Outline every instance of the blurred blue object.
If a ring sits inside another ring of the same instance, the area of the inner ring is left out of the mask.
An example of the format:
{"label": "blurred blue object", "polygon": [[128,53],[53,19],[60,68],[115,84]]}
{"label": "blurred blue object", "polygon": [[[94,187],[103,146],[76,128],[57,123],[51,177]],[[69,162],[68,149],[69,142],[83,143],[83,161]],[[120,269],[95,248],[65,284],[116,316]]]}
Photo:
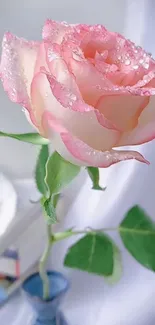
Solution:
{"label": "blurred blue object", "polygon": [[42,281],[38,273],[36,273],[29,277],[23,284],[23,290],[25,295],[36,314],[36,319],[32,325],[67,325],[66,321],[63,315],[59,310],[59,306],[64,295],[69,288],[69,284],[68,281],[61,273],[52,271],[48,273],[49,280],[50,286],[50,299],[46,301],[43,300],[43,290]]}
{"label": "blurred blue object", "polygon": [[1,287],[0,288],[0,304],[5,302],[6,300],[7,302],[8,297],[7,290],[5,288]]}

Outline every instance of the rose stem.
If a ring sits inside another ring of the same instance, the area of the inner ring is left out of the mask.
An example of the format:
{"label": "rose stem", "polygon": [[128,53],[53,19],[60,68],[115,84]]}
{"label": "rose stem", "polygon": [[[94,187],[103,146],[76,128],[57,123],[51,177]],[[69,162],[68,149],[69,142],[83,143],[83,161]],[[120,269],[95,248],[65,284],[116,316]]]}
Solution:
{"label": "rose stem", "polygon": [[53,243],[52,240],[52,232],[51,225],[47,225],[47,244],[44,252],[40,260],[39,266],[39,270],[40,278],[42,279],[43,287],[43,300],[48,300],[50,297],[49,283],[49,279],[46,270],[46,266],[51,249]]}

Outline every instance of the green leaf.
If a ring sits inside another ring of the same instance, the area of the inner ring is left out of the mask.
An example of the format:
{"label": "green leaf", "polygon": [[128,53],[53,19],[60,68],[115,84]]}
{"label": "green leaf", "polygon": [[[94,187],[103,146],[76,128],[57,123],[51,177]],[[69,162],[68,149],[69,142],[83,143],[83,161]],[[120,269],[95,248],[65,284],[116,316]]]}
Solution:
{"label": "green leaf", "polygon": [[47,223],[50,224],[55,224],[57,221],[56,212],[51,199],[46,199],[43,204],[44,212],[45,212],[45,216],[47,220]]}
{"label": "green leaf", "polygon": [[46,170],[46,164],[49,156],[49,152],[48,145],[43,145],[41,148],[37,161],[35,172],[35,178],[37,187],[41,194],[42,193],[45,197],[48,192],[48,190],[47,186],[45,182]]}
{"label": "green leaf", "polygon": [[105,191],[103,190],[107,189],[102,187],[99,185],[99,169],[96,167],[88,167],[86,168],[89,175],[91,179],[93,184],[92,189],[97,190]]}
{"label": "green leaf", "polygon": [[30,133],[16,134],[0,132],[0,137],[7,137],[11,138],[24,142],[31,143],[37,145],[44,145],[49,143],[49,140],[44,138],[37,133]]}
{"label": "green leaf", "polygon": [[47,186],[48,184],[49,192],[49,196],[60,193],[64,187],[65,187],[78,175],[80,171],[80,167],[72,164],[69,162],[65,160],[56,152],[54,152],[49,159],[46,165],[46,175],[45,179]]}
{"label": "green leaf", "polygon": [[99,275],[106,276],[112,275],[113,271],[113,263],[114,265],[113,256],[113,247],[112,242],[109,237],[102,233],[89,233],[73,245],[69,250],[65,258],[64,264],[72,268],[78,269]]}
{"label": "green leaf", "polygon": [[120,251],[118,247],[113,243],[113,264],[114,262],[113,267],[113,274],[110,276],[105,277],[105,280],[107,283],[112,285],[116,283],[121,279],[122,273],[122,260]]}
{"label": "green leaf", "polygon": [[119,228],[119,232],[121,237],[124,244],[127,249],[138,262],[147,268],[151,270],[155,271],[155,225],[146,213],[139,206],[135,206],[129,210],[121,224]]}

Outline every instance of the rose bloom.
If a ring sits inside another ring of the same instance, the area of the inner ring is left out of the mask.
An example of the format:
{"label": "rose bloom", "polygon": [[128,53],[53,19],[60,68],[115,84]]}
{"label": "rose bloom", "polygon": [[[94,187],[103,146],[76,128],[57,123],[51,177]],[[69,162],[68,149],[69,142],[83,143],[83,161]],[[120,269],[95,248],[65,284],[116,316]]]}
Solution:
{"label": "rose bloom", "polygon": [[155,85],[155,61],[141,48],[117,33],[110,32],[100,25],[91,26],[82,24],[74,25],[47,20],[43,28],[42,41],[38,42],[25,40],[8,33],[4,34],[0,71],[1,79],[5,90],[12,101],[18,103],[25,108],[26,116],[42,136],[50,139],[55,150],[66,159],[78,165],[88,166],[107,167],[122,160],[133,159],[148,163],[139,152],[127,150],[122,150],[122,146],[143,144],[155,138],[155,109],[154,105]]}

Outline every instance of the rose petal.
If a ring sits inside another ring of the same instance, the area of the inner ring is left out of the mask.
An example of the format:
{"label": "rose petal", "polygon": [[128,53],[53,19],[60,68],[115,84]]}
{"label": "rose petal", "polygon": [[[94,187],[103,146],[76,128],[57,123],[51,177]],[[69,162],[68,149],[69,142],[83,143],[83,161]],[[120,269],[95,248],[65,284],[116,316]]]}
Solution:
{"label": "rose petal", "polygon": [[137,46],[132,42],[130,40],[126,40],[122,35],[117,34],[116,39],[117,40],[116,45],[109,51],[108,56],[108,63],[116,63],[121,71],[126,72],[128,76],[129,73],[133,71],[134,72],[134,76],[133,77],[128,85],[134,85],[145,75],[150,71],[155,71],[155,62],[151,57],[151,56],[144,51],[141,47]]}
{"label": "rose petal", "polygon": [[39,47],[38,52],[37,58],[35,66],[34,75],[38,73],[39,72],[40,72],[41,67],[43,67],[48,71],[49,71],[47,62],[46,61],[46,49],[45,47],[46,43],[44,42],[42,42]]}
{"label": "rose petal", "polygon": [[[77,136],[79,138],[87,143],[92,145],[95,148],[105,150],[109,149],[117,143],[120,137],[120,133],[115,130],[110,130],[105,127],[102,127],[98,122],[95,114],[93,110],[87,111],[75,111],[69,106],[71,101],[77,101],[77,108],[81,105],[85,105],[82,101],[77,98],[76,99],[72,97],[68,99],[69,103],[67,105],[67,97],[68,93],[64,86],[60,85],[55,79],[48,75],[48,80],[45,74],[39,73],[34,79],[32,85],[32,100],[34,115],[36,111],[36,118],[38,122],[39,127],[46,131],[52,123],[53,117],[59,120],[56,123],[56,124],[66,128],[66,130]],[[44,123],[42,126],[42,119],[44,119]],[[50,89],[51,83],[52,78],[52,86]],[[48,125],[46,125],[45,120],[46,120]],[[48,82],[49,79],[50,85]]]}
{"label": "rose petal", "polygon": [[142,87],[127,86],[125,87],[120,87],[118,91],[118,93],[123,93],[136,96],[150,96],[155,95],[155,88],[150,88],[146,86],[145,88],[145,86],[141,88]]}
{"label": "rose petal", "polygon": [[148,74],[144,75],[142,79],[141,79],[133,86],[134,88],[145,87],[145,86],[150,87],[155,86],[155,72],[151,71]]}
{"label": "rose petal", "polygon": [[66,33],[70,32],[72,29],[71,25],[68,24],[64,22],[59,22],[51,20],[46,20],[45,24],[44,25],[42,35],[43,39],[47,41],[51,41],[53,43],[61,44],[62,40]]}
{"label": "rose petal", "polygon": [[61,139],[59,135],[57,135],[53,136],[52,141],[53,145],[60,155],[62,155],[65,159],[82,166],[91,166],[103,168],[108,167],[111,165],[124,160],[135,159],[141,162],[149,164],[149,162],[139,153],[135,151],[122,151],[114,150],[106,151],[104,152],[95,150],[83,142],[79,140],[75,137],[68,133],[67,134],[65,133],[66,134],[61,134]]}
{"label": "rose petal", "polygon": [[48,67],[53,77],[54,76],[55,77],[57,81],[69,88],[80,98],[81,97],[80,92],[74,78],[73,74],[68,71],[68,68],[65,61],[64,60],[61,55],[61,49],[59,45],[55,43],[53,44],[46,43],[45,45],[46,51],[46,61],[48,65]]}
{"label": "rose petal", "polygon": [[96,104],[100,97],[104,94],[106,94],[107,89],[109,91],[108,92],[113,89],[113,84],[107,79],[99,72],[97,70],[89,61],[78,61],[72,58],[69,63],[70,70],[71,70],[75,77],[76,81],[81,93],[83,98],[86,103],[95,107]]}
{"label": "rose petal", "polygon": [[118,146],[131,145],[136,145],[151,141],[151,140],[155,139],[155,98],[153,95],[150,99],[149,103],[140,116],[138,121],[138,125],[130,132],[125,132],[120,139],[120,140],[117,145]]}
{"label": "rose petal", "polygon": [[9,33],[6,33],[3,38],[2,51],[2,55],[0,69],[0,76],[2,80],[5,91],[7,91],[9,97],[12,101],[16,102],[29,109],[30,109],[30,102],[29,98],[30,92],[30,86],[33,76],[34,70],[39,44],[35,42],[25,40],[17,37]]}
{"label": "rose petal", "polygon": [[[115,46],[116,42],[116,34],[108,31],[104,26],[97,24],[99,25],[90,26],[86,26],[88,32],[84,34],[83,31],[83,25],[80,25],[76,26],[76,28],[81,36],[81,42],[80,46],[82,49],[84,53],[86,58],[94,57],[97,50],[99,53],[104,51],[105,49],[108,50],[109,50]],[[81,27],[82,29],[82,34],[81,31]]]}
{"label": "rose petal", "polygon": [[138,118],[142,111],[147,105],[149,100],[149,97],[144,97],[128,95],[114,95],[112,96],[105,96],[101,97],[96,106],[100,113],[103,113],[106,118],[116,125],[117,128],[122,131],[127,131],[134,128],[137,124],[138,122]]}
{"label": "rose petal", "polygon": [[82,99],[79,90],[71,73],[69,73],[67,69],[66,69],[64,73],[66,74],[66,79],[62,77],[62,82],[66,81],[67,87],[58,82],[55,78],[48,74],[47,75],[52,91],[54,95],[64,108],[65,107],[69,108],[72,110],[82,112],[94,111],[98,121],[103,127],[119,131],[115,125],[115,124],[106,118],[98,110],[91,106],[86,104]]}

